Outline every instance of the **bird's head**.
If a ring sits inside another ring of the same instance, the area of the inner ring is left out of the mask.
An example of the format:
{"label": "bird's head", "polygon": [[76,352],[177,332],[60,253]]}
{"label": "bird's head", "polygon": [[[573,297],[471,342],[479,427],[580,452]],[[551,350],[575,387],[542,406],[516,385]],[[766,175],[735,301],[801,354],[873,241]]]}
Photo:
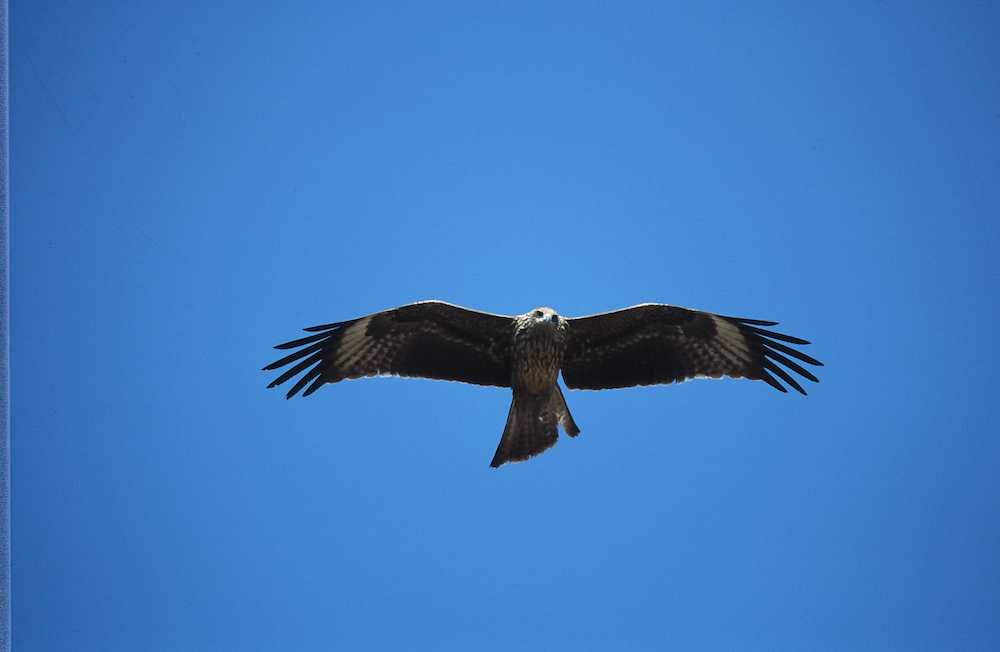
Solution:
{"label": "bird's head", "polygon": [[566,324],[566,320],[556,313],[552,308],[544,307],[539,307],[527,314],[526,316],[533,325],[544,325],[548,327],[563,330]]}

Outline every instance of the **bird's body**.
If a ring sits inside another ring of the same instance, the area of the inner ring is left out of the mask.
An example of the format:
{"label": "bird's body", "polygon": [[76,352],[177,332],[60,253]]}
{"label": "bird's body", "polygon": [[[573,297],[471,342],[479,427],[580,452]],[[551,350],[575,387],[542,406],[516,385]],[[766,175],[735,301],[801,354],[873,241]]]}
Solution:
{"label": "bird's body", "polygon": [[559,425],[571,437],[579,433],[557,381],[560,371],[569,388],[602,389],[675,382],[697,377],[737,377],[760,379],[783,392],[787,391],[772,374],[805,395],[801,385],[778,363],[817,383],[817,378],[783,353],[808,364],[821,365],[815,359],[782,343],[809,344],[804,340],[758,328],[775,322],[729,317],[662,304],[643,304],[626,309],[574,319],[564,318],[548,307],[511,317],[474,311],[438,301],[424,301],[354,319],[305,329],[316,334],[276,346],[281,349],[300,349],[264,368],[269,371],[297,362],[268,386],[276,386],[303,372],[287,395],[289,399],[305,387],[305,396],[327,383],[368,376],[383,375],[413,376],[510,387],[514,393],[504,432],[491,465],[496,467],[508,461],[520,461],[544,451],[557,441]]}
{"label": "bird's body", "polygon": [[513,397],[504,431],[491,465],[496,467],[507,461],[519,461],[541,452],[555,444],[558,436],[557,424],[561,424],[568,435],[575,436],[580,432],[573,421],[558,384],[558,377],[567,340],[567,322],[550,308],[540,308],[514,318],[511,357],[511,382]]}
{"label": "bird's body", "polygon": [[566,322],[562,319],[550,308],[540,308],[515,318],[513,327],[512,376],[511,382],[513,388],[530,394],[547,394],[556,383],[561,364],[566,342]]}

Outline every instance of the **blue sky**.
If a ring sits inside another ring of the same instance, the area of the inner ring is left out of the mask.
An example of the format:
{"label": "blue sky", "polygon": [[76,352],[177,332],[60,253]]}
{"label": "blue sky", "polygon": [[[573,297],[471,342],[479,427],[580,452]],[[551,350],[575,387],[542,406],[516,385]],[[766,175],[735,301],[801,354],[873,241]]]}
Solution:
{"label": "blue sky", "polygon": [[[197,3],[55,3],[40,1],[12,5],[12,163],[13,637],[20,650],[896,649],[996,649],[1000,644],[1000,496],[995,398],[1000,137],[999,14],[978,3],[706,4],[397,5]],[[488,468],[507,413],[508,390],[387,378],[327,386],[307,399],[285,400],[259,369],[299,330],[428,297],[510,315],[546,304],[571,317],[651,300],[781,322],[785,331],[814,341],[808,352],[827,363],[808,397],[779,394],[762,383],[705,381],[623,391],[566,393],[582,435],[525,464]]]}

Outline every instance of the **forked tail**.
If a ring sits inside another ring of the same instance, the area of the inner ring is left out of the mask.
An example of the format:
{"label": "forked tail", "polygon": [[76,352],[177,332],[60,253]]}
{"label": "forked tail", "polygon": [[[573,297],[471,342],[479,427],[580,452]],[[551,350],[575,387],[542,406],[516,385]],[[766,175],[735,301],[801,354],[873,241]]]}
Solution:
{"label": "forked tail", "polygon": [[515,389],[506,424],[501,440],[490,466],[496,468],[507,462],[523,461],[546,450],[555,444],[558,438],[558,428],[560,424],[567,435],[574,437],[581,432],[573,420],[559,386],[555,384],[548,395],[534,395],[520,392]]}

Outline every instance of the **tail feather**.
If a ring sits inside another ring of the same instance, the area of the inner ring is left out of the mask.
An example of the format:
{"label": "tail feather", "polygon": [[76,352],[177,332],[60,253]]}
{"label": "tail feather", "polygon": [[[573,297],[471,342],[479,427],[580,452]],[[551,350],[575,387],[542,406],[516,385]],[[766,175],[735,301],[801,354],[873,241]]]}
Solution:
{"label": "tail feather", "polygon": [[557,412],[559,415],[559,422],[565,433],[571,437],[576,437],[581,431],[573,419],[559,385],[557,383],[554,393],[553,400],[557,401]]}
{"label": "tail feather", "polygon": [[515,390],[504,431],[490,467],[496,468],[507,462],[523,461],[546,450],[554,445],[558,438],[558,429],[560,425],[568,435],[575,436],[580,432],[569,411],[560,389],[557,384],[549,394],[540,396],[520,393]]}

